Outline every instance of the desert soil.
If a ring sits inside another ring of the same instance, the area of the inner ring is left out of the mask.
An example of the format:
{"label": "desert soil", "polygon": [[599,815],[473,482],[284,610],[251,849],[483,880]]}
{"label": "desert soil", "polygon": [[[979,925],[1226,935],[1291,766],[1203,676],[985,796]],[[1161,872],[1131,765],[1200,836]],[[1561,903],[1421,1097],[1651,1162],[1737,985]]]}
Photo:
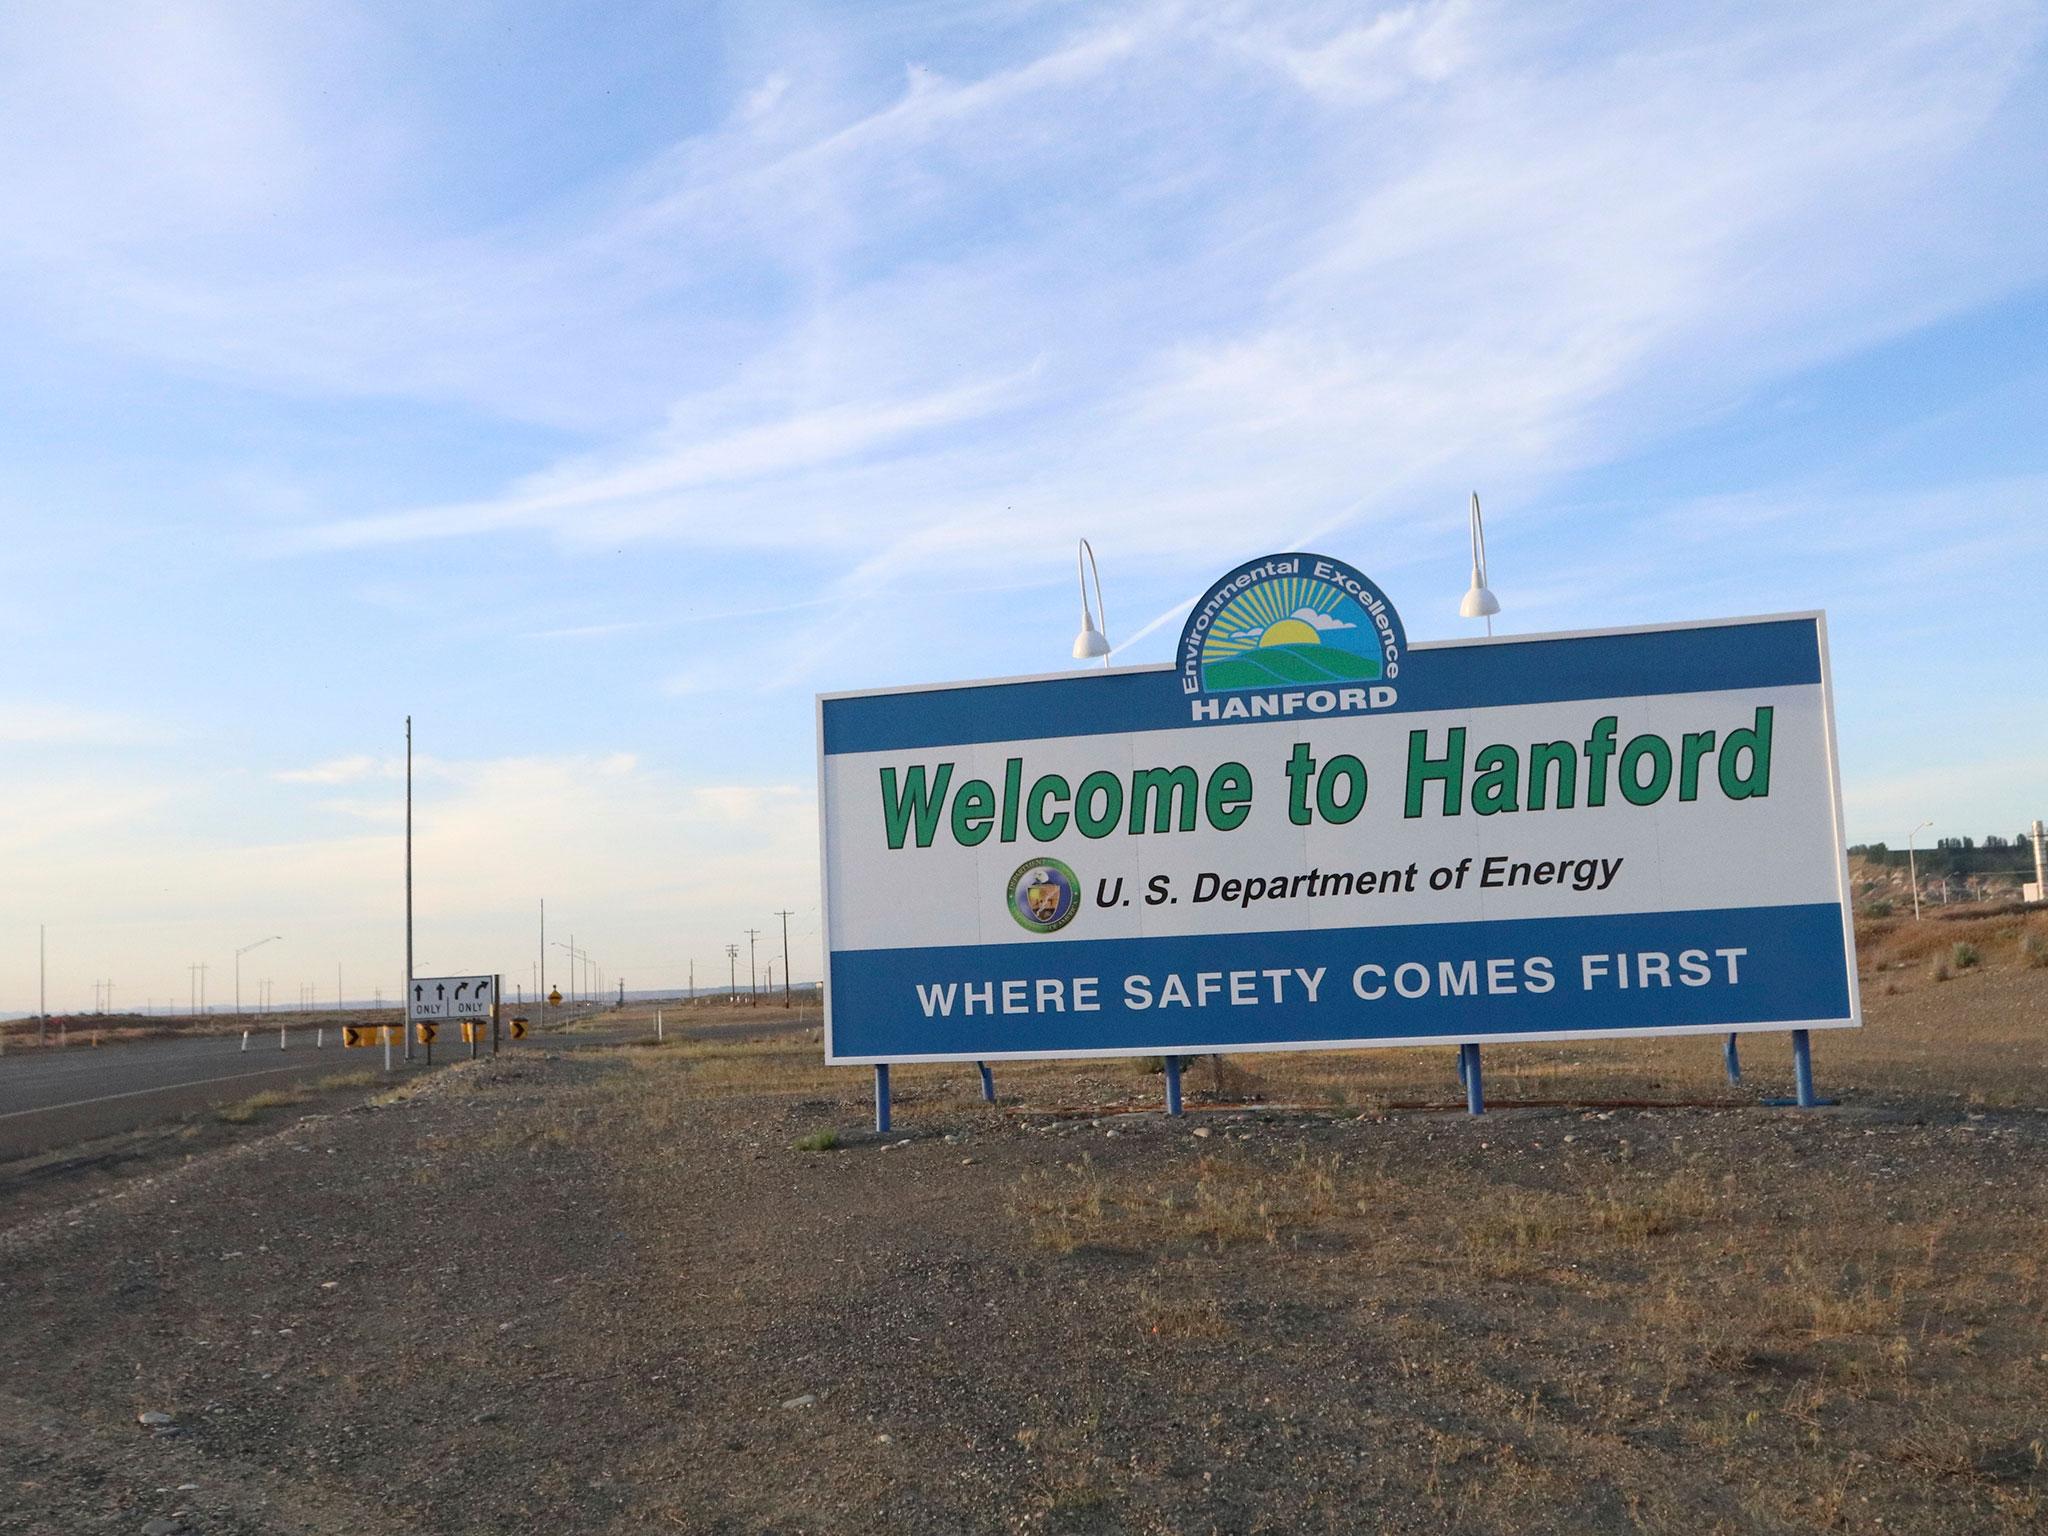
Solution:
{"label": "desert soil", "polygon": [[400,1097],[284,1109],[110,1187],[0,1213],[0,1529],[27,1532],[1509,1532],[2038,1531],[2048,1499],[2048,969],[2027,965],[2012,924],[1979,933],[1984,960],[1939,981],[1922,933],[1866,943],[1868,1028],[1815,1038],[1825,1111],[1763,1108],[1789,1077],[1783,1037],[1747,1040],[1743,1085],[1723,1081],[1717,1038],[1487,1051],[1494,1114],[1459,1114],[1449,1050],[1249,1059],[1190,1071],[1187,1119],[1157,1115],[1159,1079],[1128,1063],[1001,1068],[992,1107],[967,1069],[900,1070],[896,1133],[872,1135],[864,1074],[823,1069],[809,1029],[730,1021],[713,1037],[610,1050],[531,1050],[441,1074]]}

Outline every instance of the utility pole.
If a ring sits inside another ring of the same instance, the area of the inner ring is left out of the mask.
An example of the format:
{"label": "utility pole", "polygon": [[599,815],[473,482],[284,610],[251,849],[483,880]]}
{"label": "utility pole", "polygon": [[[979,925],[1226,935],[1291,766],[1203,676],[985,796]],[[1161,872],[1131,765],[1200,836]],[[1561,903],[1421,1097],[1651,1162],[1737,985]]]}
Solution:
{"label": "utility pole", "polygon": [[39,990],[38,1013],[38,1047],[47,1045],[46,966],[46,925],[39,925]]}
{"label": "utility pole", "polygon": [[726,949],[729,961],[729,995],[736,1001],[736,960],[738,949],[737,944],[727,944]]}
{"label": "utility pole", "polygon": [[539,898],[539,959],[536,966],[536,972],[539,1027],[544,1030],[546,1020],[547,994],[545,974],[545,958],[547,943],[545,936],[545,898]]}
{"label": "utility pole", "polygon": [[202,1015],[206,1014],[207,1006],[206,988],[207,976],[210,966],[208,962],[200,962],[198,966],[199,984],[199,1010]]}
{"label": "utility pole", "polygon": [[[409,713],[405,720],[406,740],[405,820],[405,938],[406,960],[405,985],[401,995],[401,1015],[400,1028],[403,1034],[405,1059],[409,1064],[413,1058],[413,1050],[410,1011],[414,969],[413,899],[412,754],[412,722]],[[389,1052],[387,1048],[387,1068],[389,1064]]]}
{"label": "utility pole", "polygon": [[776,915],[781,919],[782,925],[784,976],[784,1005],[787,1009],[791,1005],[790,988],[790,975],[787,919],[793,913],[788,910],[781,910]]}
{"label": "utility pole", "polygon": [[749,941],[750,977],[750,1006],[758,1006],[758,984],[755,966],[755,943],[759,930],[750,929],[746,931]]}
{"label": "utility pole", "polygon": [[1930,821],[1924,821],[1909,833],[1909,882],[1912,888],[1914,915],[1916,922],[1920,917],[1920,895],[1917,877],[1917,858],[1914,844],[1918,831],[1928,829],[1934,824]]}
{"label": "utility pole", "polygon": [[188,1015],[197,1016],[197,999],[198,991],[197,986],[198,964],[188,964]]}

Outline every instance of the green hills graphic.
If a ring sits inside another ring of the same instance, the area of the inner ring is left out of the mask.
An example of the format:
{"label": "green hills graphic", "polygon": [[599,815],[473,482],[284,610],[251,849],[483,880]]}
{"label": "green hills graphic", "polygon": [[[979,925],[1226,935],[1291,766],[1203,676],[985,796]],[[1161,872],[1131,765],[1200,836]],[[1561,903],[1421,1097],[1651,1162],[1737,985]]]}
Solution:
{"label": "green hills graphic", "polygon": [[1330,646],[1316,645],[1268,645],[1222,660],[1207,663],[1203,670],[1203,685],[1210,690],[1262,689],[1278,686],[1378,679],[1383,673],[1378,658],[1362,656]]}

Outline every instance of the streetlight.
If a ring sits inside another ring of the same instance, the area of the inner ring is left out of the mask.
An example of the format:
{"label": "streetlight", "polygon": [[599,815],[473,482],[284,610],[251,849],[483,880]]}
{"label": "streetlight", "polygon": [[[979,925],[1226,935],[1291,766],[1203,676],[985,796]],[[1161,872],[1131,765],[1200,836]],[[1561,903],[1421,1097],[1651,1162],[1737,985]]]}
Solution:
{"label": "streetlight", "polygon": [[574,946],[573,940],[567,944],[555,940],[553,947],[562,948],[570,955],[572,988],[570,998],[572,1005],[576,1000],[576,969],[578,961],[589,965],[589,957],[585,952]]}
{"label": "streetlight", "polygon": [[1460,616],[1467,618],[1485,618],[1488,638],[1493,635],[1491,617],[1500,611],[1501,605],[1487,585],[1487,566],[1483,526],[1479,499],[1475,490],[1471,495],[1469,519],[1471,546],[1471,585],[1460,604]]}
{"label": "streetlight", "polygon": [[235,964],[235,1011],[238,1016],[241,1012],[239,981],[239,967],[241,956],[268,943],[281,940],[282,935],[272,935],[244,946],[234,952]]}
{"label": "streetlight", "polygon": [[[1099,572],[1092,547],[1086,539],[1081,539],[1077,549],[1077,581],[1080,588],[1082,617],[1081,628],[1072,646],[1072,656],[1079,661],[1100,657],[1108,669],[1111,646],[1106,636],[1106,607],[1103,600]],[[1095,588],[1095,607],[1092,614],[1088,602],[1087,580],[1089,572],[1093,573]],[[1096,615],[1100,615],[1102,627],[1097,628]]]}
{"label": "streetlight", "polygon": [[1917,872],[1916,850],[1914,844],[1918,831],[1928,829],[1934,825],[1931,821],[1924,821],[1909,833],[1909,881],[1912,887],[1914,914],[1915,921],[1920,919],[1920,902]]}

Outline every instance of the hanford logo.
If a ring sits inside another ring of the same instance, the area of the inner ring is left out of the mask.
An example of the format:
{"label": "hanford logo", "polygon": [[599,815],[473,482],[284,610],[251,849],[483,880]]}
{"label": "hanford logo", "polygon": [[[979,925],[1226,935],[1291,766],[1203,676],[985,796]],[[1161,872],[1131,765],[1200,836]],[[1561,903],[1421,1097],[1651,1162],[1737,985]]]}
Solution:
{"label": "hanford logo", "polygon": [[1393,705],[1406,637],[1397,613],[1376,586],[1349,565],[1326,556],[1297,552],[1265,556],[1242,565],[1213,585],[1192,611],[1181,636],[1179,672],[1194,722],[1213,722],[1308,714],[1357,713]]}

